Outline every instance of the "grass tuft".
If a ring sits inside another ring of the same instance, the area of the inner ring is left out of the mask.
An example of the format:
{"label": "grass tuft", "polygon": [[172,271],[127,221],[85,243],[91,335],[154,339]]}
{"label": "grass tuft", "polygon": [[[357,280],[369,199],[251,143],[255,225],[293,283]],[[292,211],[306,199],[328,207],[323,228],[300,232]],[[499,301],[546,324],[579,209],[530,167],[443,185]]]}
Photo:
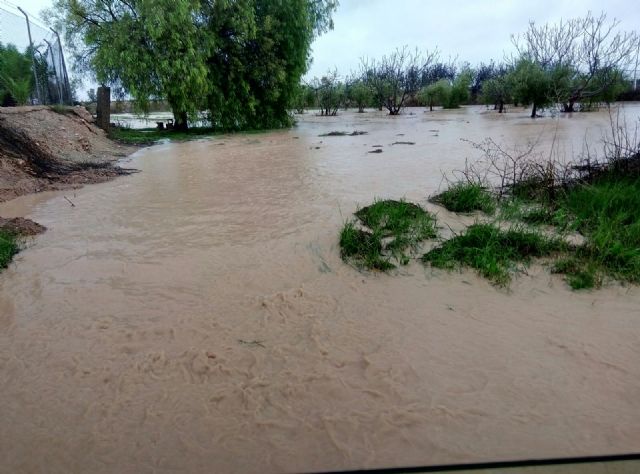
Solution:
{"label": "grass tuft", "polygon": [[566,275],[565,279],[572,289],[576,290],[583,289],[589,289],[601,286],[601,276],[597,266],[584,259],[574,256],[569,256],[558,259],[552,267],[552,273],[561,273]]}
{"label": "grass tuft", "polygon": [[416,248],[421,241],[436,237],[435,217],[416,204],[409,203],[402,200],[377,200],[372,205],[359,209],[355,214],[358,220],[345,223],[340,235],[341,258],[346,261],[354,263],[358,267],[385,271],[396,267],[392,260],[404,266],[411,260],[407,252]]}
{"label": "grass tuft", "polygon": [[450,211],[467,213],[479,210],[491,215],[496,210],[496,202],[494,196],[485,188],[477,184],[473,184],[460,182],[455,184],[443,192],[431,198],[432,202],[439,204],[443,206]]}
{"label": "grass tuft", "polygon": [[11,261],[14,255],[18,253],[20,249],[17,241],[17,237],[15,234],[4,231],[0,231],[0,269],[6,268]]}
{"label": "grass tuft", "polygon": [[474,224],[466,229],[466,232],[446,241],[438,247],[423,255],[422,260],[437,268],[452,269],[461,266],[466,266],[476,269],[478,273],[499,286],[505,286],[511,281],[511,272],[515,269],[517,264],[527,264],[532,257],[540,257],[548,255],[565,248],[564,242],[558,239],[548,237],[539,232],[513,227],[507,230],[503,230],[492,224]]}

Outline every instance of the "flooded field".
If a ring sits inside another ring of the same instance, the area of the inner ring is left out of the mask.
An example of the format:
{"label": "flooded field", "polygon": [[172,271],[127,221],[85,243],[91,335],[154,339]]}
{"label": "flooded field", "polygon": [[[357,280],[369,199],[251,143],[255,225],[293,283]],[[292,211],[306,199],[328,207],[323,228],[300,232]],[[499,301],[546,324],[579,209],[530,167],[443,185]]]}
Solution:
{"label": "flooded field", "polygon": [[[584,139],[596,145],[609,125],[607,112],[531,120],[523,110],[500,116],[474,106],[451,112],[418,110],[399,117],[347,112],[331,119],[307,115],[291,130],[160,145],[139,151],[125,163],[143,172],[72,192],[30,195],[0,205],[0,216],[26,216],[49,227],[0,276],[0,472],[170,473],[175,472],[293,472],[628,453],[640,451],[640,288],[611,285],[594,292],[571,292],[560,278],[538,264],[516,278],[508,291],[496,289],[470,271],[450,273],[428,269],[416,262],[390,274],[361,273],[340,261],[337,237],[342,223],[355,209],[377,197],[412,199],[437,212],[441,227],[473,221],[426,203],[426,197],[440,187],[443,173],[459,167],[477,152],[461,138],[477,141],[490,137],[506,146],[539,139],[542,150],[553,142],[569,156],[582,150]],[[333,130],[369,132],[365,135],[319,137]],[[625,108],[629,120],[638,120],[640,105]]]}

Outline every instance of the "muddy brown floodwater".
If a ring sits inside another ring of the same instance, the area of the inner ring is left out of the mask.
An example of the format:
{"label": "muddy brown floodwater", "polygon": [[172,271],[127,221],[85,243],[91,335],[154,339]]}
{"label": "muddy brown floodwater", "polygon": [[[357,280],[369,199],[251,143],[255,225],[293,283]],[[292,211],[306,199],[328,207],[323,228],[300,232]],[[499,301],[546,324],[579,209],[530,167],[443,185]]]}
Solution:
{"label": "muddy brown floodwater", "polygon": [[[26,216],[49,228],[34,239],[0,277],[0,472],[99,473],[270,473],[625,453],[640,451],[640,289],[613,284],[594,292],[571,292],[560,278],[538,265],[516,278],[509,291],[498,290],[469,271],[450,273],[430,270],[415,262],[393,274],[361,273],[340,261],[337,237],[341,224],[359,204],[366,205],[375,197],[408,198],[421,202],[440,185],[441,173],[461,166],[475,151],[460,137],[479,141],[488,136],[508,145],[541,137],[541,147],[548,147],[554,135],[565,152],[581,151],[584,138],[597,143],[609,121],[605,112],[532,120],[519,110],[503,118],[476,107],[450,112],[416,113],[393,118],[376,113],[343,113],[337,118],[304,117],[296,129],[155,146],[136,153],[127,164],[143,172],[72,192],[29,195],[0,206],[0,216]],[[318,137],[331,130],[367,130],[366,136]],[[463,220],[431,205],[443,226]],[[624,109],[631,120],[639,117],[639,105]],[[381,145],[383,153],[369,154],[374,145]]]}

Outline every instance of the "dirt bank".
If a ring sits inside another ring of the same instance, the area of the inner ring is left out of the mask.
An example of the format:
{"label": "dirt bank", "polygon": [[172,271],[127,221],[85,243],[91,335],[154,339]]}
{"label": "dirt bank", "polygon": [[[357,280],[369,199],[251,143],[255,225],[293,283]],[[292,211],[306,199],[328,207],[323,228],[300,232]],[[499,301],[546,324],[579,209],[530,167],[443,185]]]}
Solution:
{"label": "dirt bank", "polygon": [[129,172],[113,165],[116,160],[131,153],[134,148],[115,143],[106,136],[105,132],[95,126],[91,115],[83,108],[78,107],[53,110],[48,107],[39,106],[35,107],[0,108],[0,203],[25,194],[51,190],[78,188],[84,184],[102,182]]}

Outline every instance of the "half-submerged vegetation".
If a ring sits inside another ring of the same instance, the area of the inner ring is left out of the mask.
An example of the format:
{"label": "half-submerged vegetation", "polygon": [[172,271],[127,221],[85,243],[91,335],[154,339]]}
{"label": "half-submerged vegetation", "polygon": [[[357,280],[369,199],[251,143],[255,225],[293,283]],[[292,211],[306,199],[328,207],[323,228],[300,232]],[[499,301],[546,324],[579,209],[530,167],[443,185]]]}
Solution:
{"label": "half-submerged vegetation", "polygon": [[[605,144],[605,158],[600,160],[587,157],[581,163],[567,162],[552,156],[544,161],[530,149],[522,153],[510,154],[490,140],[475,147],[485,152],[479,166],[469,166],[461,172],[469,182],[477,181],[488,169],[501,185],[493,188],[456,184],[433,200],[456,212],[466,212],[481,208],[480,190],[485,189],[487,203],[491,199],[500,206],[499,220],[508,222],[519,221],[528,227],[529,236],[537,235],[539,241],[543,243],[550,232],[562,239],[573,233],[580,234],[582,242],[578,245],[553,245],[547,248],[548,252],[529,256],[555,255],[551,272],[564,274],[567,282],[574,290],[598,287],[608,278],[630,283],[640,283],[640,147],[636,136],[630,138],[626,127],[614,122],[612,117],[612,136]],[[481,274],[498,283],[508,282],[505,272],[509,265],[500,265],[492,252],[502,253],[509,263],[515,261],[507,241],[496,244],[500,239],[486,228],[470,226],[466,233],[456,237],[424,256],[423,260],[441,268],[452,268],[452,261],[478,269]]]}
{"label": "half-submerged vegetation", "polygon": [[372,205],[359,209],[355,214],[356,218],[346,222],[340,234],[341,257],[347,262],[354,264],[358,268],[374,269],[385,271],[396,267],[396,263],[404,265],[410,261],[410,253],[415,250],[420,242],[437,236],[435,217],[418,205],[401,200],[377,200]]}
{"label": "half-submerged vegetation", "polygon": [[428,263],[437,268],[452,269],[457,267],[466,266],[476,269],[479,274],[498,285],[504,286],[510,282],[512,271],[518,268],[518,264],[528,264],[533,257],[540,257],[547,256],[566,248],[564,241],[559,238],[546,236],[540,232],[516,226],[505,230],[492,223],[485,224],[475,224],[467,228],[465,232],[450,239],[423,255],[422,262]]}
{"label": "half-submerged vegetation", "polygon": [[449,187],[447,190],[431,198],[430,201],[441,205],[450,211],[454,212],[467,213],[477,211],[481,211],[489,214],[493,214],[496,208],[496,199],[489,190],[479,184],[472,183],[458,182]]}
{"label": "half-submerged vegetation", "polygon": [[[513,273],[523,268],[535,258],[547,257],[552,273],[563,274],[568,285],[575,290],[600,287],[608,278],[624,283],[640,284],[640,145],[636,136],[628,136],[625,127],[614,124],[612,119],[613,136],[605,144],[604,159],[585,158],[579,162],[567,162],[552,154],[543,160],[531,147],[511,153],[489,140],[473,146],[483,152],[484,157],[459,172],[464,178],[430,200],[453,212],[468,213],[482,210],[477,222],[423,255],[421,261],[436,268],[451,269],[469,266],[498,286],[508,286]],[[346,222],[340,242],[344,259],[362,267],[385,270],[394,267],[392,257],[402,264],[410,261],[405,249],[417,249],[419,242],[436,236],[434,218],[420,207],[403,201],[379,201],[355,213],[359,221]]]}
{"label": "half-submerged vegetation", "polygon": [[15,254],[17,254],[20,250],[18,242],[18,238],[16,234],[11,232],[0,230],[0,270],[6,268],[11,261]]}

